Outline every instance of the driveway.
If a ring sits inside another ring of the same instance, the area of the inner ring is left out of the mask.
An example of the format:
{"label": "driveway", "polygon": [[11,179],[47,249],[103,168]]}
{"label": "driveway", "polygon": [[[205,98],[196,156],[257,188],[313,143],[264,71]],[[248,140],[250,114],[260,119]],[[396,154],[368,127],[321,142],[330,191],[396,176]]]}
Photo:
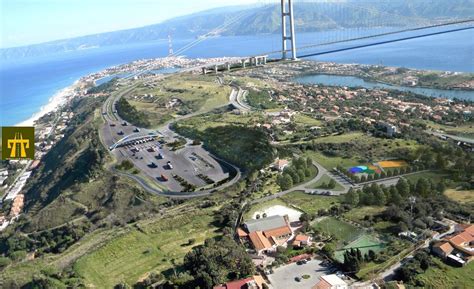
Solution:
{"label": "driveway", "polygon": [[[330,269],[326,267],[320,266],[321,260],[311,260],[306,264],[298,265],[294,263],[287,265],[274,269],[274,273],[267,275],[271,283],[273,289],[286,289],[293,288],[297,289],[299,288],[303,289],[311,288],[319,281],[319,277],[325,275],[329,274]],[[307,279],[301,278],[304,275],[308,275],[311,277]],[[302,281],[298,282],[294,279],[299,276]]]}

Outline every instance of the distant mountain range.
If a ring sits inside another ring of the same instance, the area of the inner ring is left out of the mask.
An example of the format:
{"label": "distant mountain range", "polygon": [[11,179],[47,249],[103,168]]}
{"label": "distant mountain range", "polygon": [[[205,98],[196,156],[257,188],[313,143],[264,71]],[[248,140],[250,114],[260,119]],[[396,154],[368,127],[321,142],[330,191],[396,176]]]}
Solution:
{"label": "distant mountain range", "polygon": [[[0,49],[0,59],[10,59],[39,56],[69,51],[123,44],[128,44],[165,39],[171,31],[173,38],[194,38],[211,33],[222,35],[249,35],[269,33],[277,33],[281,30],[280,9],[279,5],[253,7],[249,6],[234,6],[214,9],[168,20],[161,23],[138,28],[116,31],[85,36],[20,47]],[[388,26],[407,27],[416,24],[432,24],[440,20],[474,18],[474,0],[415,0],[369,1],[347,0],[336,2],[300,2],[295,4],[295,22],[297,32],[310,32],[330,29],[359,27]],[[215,30],[216,26],[222,29]]]}

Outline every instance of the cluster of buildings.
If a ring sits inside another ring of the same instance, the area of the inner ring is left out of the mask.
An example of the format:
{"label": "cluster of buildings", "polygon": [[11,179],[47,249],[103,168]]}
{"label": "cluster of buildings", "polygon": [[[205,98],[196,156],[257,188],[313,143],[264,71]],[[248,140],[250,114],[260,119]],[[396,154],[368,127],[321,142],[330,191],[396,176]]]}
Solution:
{"label": "cluster of buildings", "polygon": [[51,149],[57,142],[63,138],[69,122],[74,115],[73,111],[63,110],[59,110],[49,114],[58,114],[55,119],[54,123],[44,122],[46,123],[37,123],[35,134],[35,160],[10,160],[10,162],[19,164],[13,174],[9,174],[7,169],[0,171],[0,185],[2,185],[8,177],[18,176],[11,186],[4,187],[5,193],[0,203],[1,206],[11,202],[11,208],[7,215],[0,215],[0,231],[4,230],[7,226],[16,220],[22,212],[24,204],[24,197],[23,190],[28,180],[40,164],[41,160]]}
{"label": "cluster of buildings", "polygon": [[276,215],[269,217],[251,220],[245,222],[243,228],[238,228],[237,233],[242,243],[250,244],[257,254],[258,255],[274,252],[278,246],[286,247],[289,239],[293,237],[293,232],[289,222],[288,217]]}
{"label": "cluster of buildings", "polygon": [[474,259],[474,225],[470,224],[456,224],[455,227],[454,233],[444,237],[443,239],[433,244],[432,248],[432,252],[443,259],[448,263],[459,266],[463,266],[465,265]]}

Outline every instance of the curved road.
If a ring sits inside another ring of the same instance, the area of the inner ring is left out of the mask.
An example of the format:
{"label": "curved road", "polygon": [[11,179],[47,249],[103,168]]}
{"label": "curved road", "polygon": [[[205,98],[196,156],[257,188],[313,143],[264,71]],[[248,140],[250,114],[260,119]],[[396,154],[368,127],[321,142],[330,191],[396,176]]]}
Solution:
{"label": "curved road", "polygon": [[[241,177],[241,170],[236,166],[209,153],[211,157],[229,166],[235,171],[235,175],[232,179],[217,187],[200,191],[188,192],[182,192],[162,191],[150,185],[148,181],[144,177],[120,171],[111,166],[107,166],[107,169],[114,173],[133,179],[147,191],[153,194],[174,198],[191,198],[205,196],[210,194],[215,191],[228,187],[236,183]],[[112,97],[112,96],[107,98],[102,107],[102,116],[105,122],[103,129],[107,129],[111,130],[109,122],[123,122],[119,115],[114,112],[114,104],[119,98],[133,90],[135,85]],[[205,112],[197,112],[179,117],[168,122],[158,129],[163,135],[170,136],[181,136],[170,129],[170,126],[173,122],[206,113]],[[103,137],[103,133],[99,133],[100,138],[105,147],[108,147]],[[233,88],[229,97],[229,101],[236,94],[235,89]],[[147,132],[150,130],[143,128],[139,128],[143,132]]]}

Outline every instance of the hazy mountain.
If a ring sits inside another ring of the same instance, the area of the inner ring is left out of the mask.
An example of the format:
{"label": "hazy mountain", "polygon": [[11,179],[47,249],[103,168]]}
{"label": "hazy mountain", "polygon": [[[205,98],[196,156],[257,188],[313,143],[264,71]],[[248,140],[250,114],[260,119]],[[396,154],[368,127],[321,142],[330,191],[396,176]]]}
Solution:
{"label": "hazy mountain", "polygon": [[[143,42],[166,39],[170,32],[174,38],[192,38],[204,35],[220,27],[215,33],[222,35],[245,35],[267,33],[279,33],[281,24],[279,5],[253,7],[247,6],[236,6],[219,8],[172,19],[158,24],[137,28],[98,34],[20,47],[0,49],[0,59],[11,59],[21,57],[36,56],[95,47]],[[397,26],[401,27],[435,23],[440,20],[473,18],[474,12],[474,0],[436,0],[430,1],[426,0],[414,1],[401,0],[385,1],[367,1],[349,0],[344,2],[332,3],[295,3],[295,16],[296,30],[300,32],[309,32],[327,29],[361,27],[386,26]]]}

